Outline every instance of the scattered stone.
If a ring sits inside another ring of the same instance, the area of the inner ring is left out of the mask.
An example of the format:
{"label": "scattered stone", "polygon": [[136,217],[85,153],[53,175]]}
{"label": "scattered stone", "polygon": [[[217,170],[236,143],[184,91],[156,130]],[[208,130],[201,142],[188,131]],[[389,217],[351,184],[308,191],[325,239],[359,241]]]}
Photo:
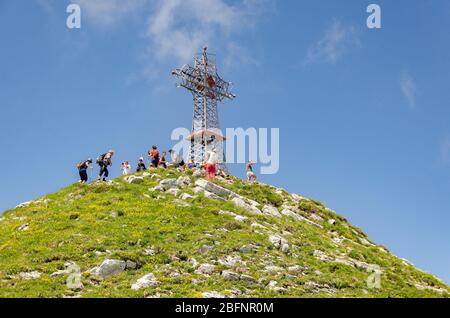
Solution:
{"label": "scattered stone", "polygon": [[285,270],[282,267],[271,265],[268,266],[266,266],[264,270],[265,272],[269,272],[270,274],[270,272],[279,273]]}
{"label": "scattered stone", "polygon": [[316,214],[311,214],[310,217],[316,221],[321,222],[324,220],[322,217]]}
{"label": "scattered stone", "polygon": [[116,275],[122,272],[126,269],[126,262],[121,260],[117,260],[107,259],[100,265],[91,269],[89,272],[94,276],[105,278]]}
{"label": "scattered stone", "polygon": [[164,190],[167,190],[171,188],[179,188],[178,183],[176,179],[165,179],[160,181],[160,185],[162,186]]}
{"label": "scattered stone", "polygon": [[240,277],[240,280],[245,282],[252,283],[256,283],[256,279],[253,277],[249,275],[242,274]]}
{"label": "scattered stone", "polygon": [[335,225],[336,224],[336,220],[334,219],[329,219],[327,222],[331,225]]}
{"label": "scattered stone", "polygon": [[302,221],[319,228],[322,228],[322,226],[300,215],[295,213],[288,209],[283,209],[281,213],[283,215],[291,217],[299,221]]}
{"label": "scattered stone", "polygon": [[359,237],[358,239],[361,244],[367,246],[375,247],[375,245],[364,238]]}
{"label": "scattered stone", "polygon": [[280,249],[283,245],[288,244],[287,240],[281,237],[281,236],[276,235],[273,235],[269,236],[269,241],[276,247],[274,248]]}
{"label": "scattered stone", "polygon": [[146,256],[155,256],[156,254],[155,250],[152,248],[148,248],[144,250],[143,255]]}
{"label": "scattered stone", "polygon": [[297,194],[291,194],[291,198],[297,203],[298,203],[303,200],[305,199],[305,198]]}
{"label": "scattered stone", "polygon": [[289,246],[286,242],[284,245],[283,243],[280,250],[284,253],[285,253],[285,254],[289,252]]}
{"label": "scattered stone", "polygon": [[41,277],[41,273],[36,271],[31,271],[33,272],[23,272],[19,273],[19,275],[22,279],[29,280],[39,279]]}
{"label": "scattered stone", "polygon": [[448,291],[442,288],[436,287],[431,286],[427,284],[416,283],[415,286],[418,290],[428,290],[439,293],[447,293]]}
{"label": "scattered stone", "polygon": [[183,193],[180,195],[180,199],[183,200],[187,200],[194,199],[194,196],[191,195],[187,193]]}
{"label": "scattered stone", "polygon": [[317,258],[319,260],[325,262],[329,262],[333,261],[333,258],[329,256],[325,253],[319,250],[315,250],[313,253],[313,256]]}
{"label": "scattered stone", "polygon": [[214,246],[204,245],[199,249],[199,253],[203,254],[211,252],[214,248]]}
{"label": "scattered stone", "polygon": [[176,188],[170,188],[172,189],[169,189],[165,192],[168,194],[175,195],[173,196],[178,196],[178,195],[180,191],[180,190]]}
{"label": "scattered stone", "polygon": [[229,267],[234,267],[238,265],[239,264],[245,264],[242,262],[242,258],[238,255],[234,256],[228,255],[224,260],[223,258],[218,260],[219,264]]}
{"label": "scattered stone", "polygon": [[187,186],[189,186],[191,183],[191,179],[187,176],[181,176],[177,179],[177,183],[180,188]]}
{"label": "scattered stone", "polygon": [[322,285],[315,282],[310,281],[305,283],[305,289],[311,292],[316,293],[323,292],[332,295],[336,294],[336,289],[331,287],[327,284]]}
{"label": "scattered stone", "polygon": [[222,273],[222,277],[226,280],[231,280],[238,281],[240,278],[240,276],[236,273],[232,271],[226,270],[225,269]]}
{"label": "scattered stone", "polygon": [[234,217],[235,220],[239,222],[243,222],[247,220],[248,218],[244,216],[239,215],[233,212],[228,211],[224,211],[222,210],[218,212],[220,216],[221,215],[228,215]]}
{"label": "scattered stone", "polygon": [[158,185],[154,187],[149,189],[150,192],[163,192],[165,191],[163,187],[160,185]]}
{"label": "scattered stone", "polygon": [[149,273],[142,277],[137,280],[136,283],[133,284],[131,288],[133,290],[139,290],[145,288],[152,287],[156,287],[159,283],[154,275],[155,274]]}
{"label": "scattered stone", "polygon": [[266,227],[256,222],[252,223],[251,226],[252,228],[267,229]]}
{"label": "scattered stone", "polygon": [[273,206],[269,205],[265,205],[262,210],[263,213],[267,215],[269,215],[275,217],[281,217],[281,215],[277,208]]}
{"label": "scattered stone", "polygon": [[263,213],[256,207],[252,205],[245,202],[242,198],[236,197],[232,199],[232,201],[236,206],[244,209],[253,214],[260,215]]}
{"label": "scattered stone", "polygon": [[130,184],[140,184],[144,182],[144,177],[131,175],[132,176],[125,177],[124,180]]}
{"label": "scattered stone", "polygon": [[203,193],[205,190],[203,188],[199,187],[195,187],[193,190],[194,193],[197,194]]}
{"label": "scattered stone", "polygon": [[32,201],[26,201],[28,202],[24,202],[20,204],[15,207],[17,209],[26,207],[32,204],[34,202]]}
{"label": "scattered stone", "polygon": [[270,281],[268,285],[266,287],[267,289],[279,292],[283,292],[287,290],[286,289],[282,287],[278,287],[278,282],[273,280],[271,281]]}
{"label": "scattered stone", "polygon": [[242,246],[239,250],[240,252],[245,254],[252,253],[258,248],[258,247],[252,244],[250,244]]}
{"label": "scattered stone", "polygon": [[220,293],[215,291],[210,291],[212,292],[203,292],[202,295],[203,298],[225,298],[225,296],[224,295]]}
{"label": "scattered stone", "polygon": [[208,263],[204,264],[201,264],[197,269],[195,272],[197,274],[201,274],[207,276],[208,276],[214,273],[215,271],[215,266],[210,264],[206,264]]}
{"label": "scattered stone", "polygon": [[220,201],[226,201],[225,199],[213,193],[208,191],[204,191],[204,196],[207,198]]}
{"label": "scattered stone", "polygon": [[18,231],[27,231],[29,228],[29,224],[22,224],[18,229]]}
{"label": "scattered stone", "polygon": [[233,192],[227,189],[216,184],[203,179],[198,179],[195,183],[195,185],[202,188],[206,191],[210,192],[220,197],[225,198],[230,198],[235,197],[238,195]]}
{"label": "scattered stone", "polygon": [[289,266],[288,269],[289,272],[296,272],[296,273],[304,271],[307,268],[297,265],[292,265],[294,266]]}
{"label": "scattered stone", "polygon": [[135,269],[137,268],[137,264],[135,262],[128,260],[126,262],[126,269]]}

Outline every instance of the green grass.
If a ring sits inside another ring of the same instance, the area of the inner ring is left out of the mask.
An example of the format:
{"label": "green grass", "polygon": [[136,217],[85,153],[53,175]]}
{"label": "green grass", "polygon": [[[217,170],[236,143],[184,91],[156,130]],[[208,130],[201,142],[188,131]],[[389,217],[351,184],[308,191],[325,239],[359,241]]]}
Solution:
{"label": "green grass", "polygon": [[[159,181],[148,178],[141,184],[128,184],[119,177],[113,185],[100,184],[86,185],[75,184],[42,198],[28,206],[7,211],[0,222],[0,297],[145,297],[159,294],[165,297],[200,297],[204,291],[217,291],[230,297],[232,290],[239,290],[241,297],[448,297],[448,286],[432,276],[407,265],[388,252],[382,252],[379,245],[362,245],[358,238],[367,238],[362,231],[350,225],[345,218],[330,211],[319,201],[303,200],[297,205],[286,191],[276,193],[271,187],[258,184],[249,184],[235,178],[231,184],[221,181],[217,183],[259,203],[260,207],[270,204],[280,208],[284,204],[297,206],[303,216],[308,217],[313,213],[323,218],[319,228],[286,217],[274,218],[265,215],[255,216],[229,202],[216,201],[199,195],[186,206],[179,205],[173,195],[149,192],[149,188],[157,185]],[[378,264],[382,269],[380,289],[369,289],[366,282],[370,274],[363,269],[333,262],[323,262],[313,256],[315,250],[320,250],[328,255],[340,255],[371,264]],[[137,263],[137,268],[103,280],[91,276],[86,272],[106,259],[130,260]],[[243,271],[261,282],[227,281],[220,276],[220,270],[229,269],[216,261],[230,255],[239,255],[245,263],[232,270]],[[65,268],[63,264],[70,261],[81,267],[84,290],[71,292],[66,286],[67,275],[51,277],[51,273]],[[157,287],[134,291],[129,287],[146,273],[154,273],[160,283]],[[200,264],[205,263],[216,264],[217,273],[209,277],[196,274],[191,262],[193,257]],[[275,248],[268,240],[269,233],[281,235],[289,241],[290,251],[286,254]],[[335,294],[307,289],[305,284],[311,281],[335,289]],[[18,273],[31,271],[43,273],[39,279],[23,280]],[[238,222],[233,217],[217,213],[222,209],[248,217],[245,222]],[[178,178],[181,174],[175,171],[157,169],[162,178]],[[266,289],[265,285],[272,280],[278,281],[278,286],[287,289],[280,292]],[[297,265],[307,268],[301,273],[288,275],[286,267]],[[447,290],[442,293],[431,290],[418,290],[415,283]],[[250,253],[240,253],[239,248],[252,243],[259,248]],[[279,273],[269,273],[264,270],[269,264],[285,268]],[[331,230],[347,240],[337,245],[332,240]],[[202,254],[198,251],[203,245],[214,246],[212,251]],[[151,246],[157,253],[153,256],[145,256],[143,251]],[[252,227],[254,221],[266,227],[265,231]],[[169,277],[168,271],[179,271],[179,277]],[[23,224],[30,225],[27,231],[17,230]],[[330,218],[337,220],[335,226],[327,223]],[[193,193],[190,187],[183,192]]]}

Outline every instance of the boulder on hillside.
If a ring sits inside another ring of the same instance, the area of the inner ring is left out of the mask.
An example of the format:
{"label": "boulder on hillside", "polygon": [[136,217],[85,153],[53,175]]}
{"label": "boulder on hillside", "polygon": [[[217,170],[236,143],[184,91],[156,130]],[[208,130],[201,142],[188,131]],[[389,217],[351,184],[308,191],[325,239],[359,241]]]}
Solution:
{"label": "boulder on hillside", "polygon": [[179,188],[178,183],[176,179],[165,179],[160,181],[160,185],[165,189],[163,190],[167,190],[171,188]]}
{"label": "boulder on hillside", "polygon": [[273,206],[269,205],[265,205],[262,210],[263,213],[274,217],[281,217],[281,215],[277,208]]}
{"label": "boulder on hillside", "polygon": [[156,287],[159,283],[153,273],[149,273],[142,277],[137,280],[136,283],[133,284],[131,288],[133,290],[139,290],[145,288],[152,287]]}
{"label": "boulder on hillside", "polygon": [[236,206],[244,209],[253,214],[260,215],[263,213],[256,207],[246,202],[241,198],[240,197],[236,197],[232,199],[232,200]]}
{"label": "boulder on hillside", "polygon": [[108,259],[102,262],[102,264],[91,269],[89,272],[94,276],[105,278],[119,274],[125,270],[126,268],[126,262],[122,260],[116,260]]}

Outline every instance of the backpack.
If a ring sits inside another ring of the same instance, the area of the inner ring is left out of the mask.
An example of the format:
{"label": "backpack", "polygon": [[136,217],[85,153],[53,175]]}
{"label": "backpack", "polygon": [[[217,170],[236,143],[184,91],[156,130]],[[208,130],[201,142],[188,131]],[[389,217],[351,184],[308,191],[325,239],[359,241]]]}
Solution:
{"label": "backpack", "polygon": [[79,170],[84,167],[86,166],[86,161],[81,161],[81,162],[77,164],[77,169],[79,169]]}
{"label": "backpack", "polygon": [[106,155],[106,154],[107,153],[103,154],[98,157],[97,156],[96,163],[98,164],[103,163],[104,159]]}

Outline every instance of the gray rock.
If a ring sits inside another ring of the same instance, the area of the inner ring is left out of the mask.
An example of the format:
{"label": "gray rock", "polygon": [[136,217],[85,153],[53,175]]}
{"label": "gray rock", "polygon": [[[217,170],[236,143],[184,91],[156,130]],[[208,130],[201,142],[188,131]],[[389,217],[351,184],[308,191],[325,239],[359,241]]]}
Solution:
{"label": "gray rock", "polygon": [[214,248],[214,246],[204,245],[199,249],[199,253],[204,254],[211,252]]}
{"label": "gray rock", "polygon": [[163,192],[165,191],[163,187],[160,185],[158,185],[154,187],[149,189],[150,192]]}
{"label": "gray rock", "polygon": [[278,282],[273,280],[271,281],[270,281],[268,285],[266,287],[267,289],[275,291],[280,292],[286,291],[286,289],[282,287],[278,287]]}
{"label": "gray rock", "polygon": [[167,190],[171,188],[179,188],[178,183],[176,179],[165,179],[160,181],[160,185],[165,189],[163,190]]}
{"label": "gray rock", "polygon": [[212,275],[215,271],[216,270],[214,265],[208,264],[201,264],[197,269],[195,272],[197,274],[208,275]]}
{"label": "gray rock", "polygon": [[280,249],[283,245],[288,244],[287,240],[281,237],[281,236],[276,235],[273,235],[269,236],[269,241],[276,247],[274,248]]}
{"label": "gray rock", "polygon": [[256,283],[256,279],[253,277],[249,275],[245,275],[243,274],[240,276],[240,280],[245,282],[252,283]]}
{"label": "gray rock", "polygon": [[281,217],[281,215],[277,208],[273,206],[269,205],[265,205],[262,210],[263,213],[267,215],[269,215],[275,217]]}
{"label": "gray rock", "polygon": [[313,256],[319,260],[325,262],[329,262],[333,261],[333,258],[329,256],[325,253],[319,250],[315,250],[313,253]]}
{"label": "gray rock", "polygon": [[193,176],[198,178],[201,177],[205,177],[206,175],[205,171],[204,171],[201,169],[194,169],[193,172]]}
{"label": "gray rock", "polygon": [[245,254],[252,253],[258,248],[256,246],[252,244],[249,244],[247,245],[242,246],[239,250],[240,252]]}
{"label": "gray rock", "polygon": [[89,272],[94,276],[105,278],[119,274],[125,270],[126,268],[126,262],[121,260],[117,260],[107,259],[100,265],[91,269]]}
{"label": "gray rock", "polygon": [[288,253],[289,251],[289,246],[286,242],[284,245],[283,243],[280,249],[283,253]]}
{"label": "gray rock", "polygon": [[159,283],[154,275],[155,274],[149,273],[142,277],[137,280],[131,287],[132,290],[139,290],[145,288],[152,287],[156,287]]}
{"label": "gray rock", "polygon": [[293,218],[299,221],[301,221],[309,224],[319,228],[323,228],[322,226],[300,215],[295,213],[288,209],[283,209],[281,212],[282,215],[288,216]]}
{"label": "gray rock", "polygon": [[41,277],[41,273],[36,271],[31,271],[33,272],[23,272],[19,273],[19,275],[22,279],[29,280],[39,279]]}
{"label": "gray rock", "polygon": [[182,187],[189,186],[191,183],[191,179],[187,176],[181,176],[177,179],[177,183],[180,188]]}
{"label": "gray rock", "polygon": [[193,190],[194,193],[197,194],[205,192],[205,190],[203,188],[199,187],[195,187]]}
{"label": "gray rock", "polygon": [[224,295],[220,293],[215,291],[210,291],[212,292],[203,292],[202,295],[203,298],[225,298],[225,296]]}
{"label": "gray rock", "polygon": [[279,273],[284,271],[285,270],[281,267],[272,265],[269,265],[265,267],[264,271],[270,273]]}
{"label": "gray rock", "polygon": [[126,262],[126,269],[135,269],[137,268],[137,264],[135,262],[128,260]]}
{"label": "gray rock", "polygon": [[125,182],[126,181],[130,184],[140,184],[144,182],[144,177],[131,175],[131,176],[125,178]]}
{"label": "gray rock", "polygon": [[27,231],[29,228],[29,224],[22,224],[18,229],[18,231]]}
{"label": "gray rock", "polygon": [[331,225],[335,225],[336,224],[336,220],[334,219],[329,219],[327,222]]}
{"label": "gray rock", "polygon": [[296,272],[294,273],[303,272],[301,271],[305,270],[305,268],[301,266],[297,265],[292,265],[294,266],[289,266],[288,269],[289,272]]}
{"label": "gray rock", "polygon": [[176,188],[172,188],[170,189],[169,189],[165,192],[168,194],[170,194],[176,196],[179,194],[180,190]]}
{"label": "gray rock", "polygon": [[226,270],[225,269],[222,273],[222,277],[226,280],[231,280],[238,281],[240,277],[239,274],[236,273],[232,271]]}
{"label": "gray rock", "polygon": [[24,202],[20,204],[15,207],[17,209],[26,207],[32,204],[34,202],[32,201],[26,201],[28,202]]}
{"label": "gray rock", "polygon": [[244,209],[253,214],[258,215],[262,215],[262,212],[256,207],[246,202],[241,198],[237,197],[236,197],[232,199],[232,201],[236,206]]}
{"label": "gray rock", "polygon": [[305,289],[309,291],[314,293],[323,292],[333,295],[336,293],[336,289],[331,287],[330,286],[326,284],[322,285],[315,282],[310,281],[305,283]]}
{"label": "gray rock", "polygon": [[213,193],[208,191],[204,191],[204,196],[207,198],[220,201],[227,201],[224,198],[217,195]]}
{"label": "gray rock", "polygon": [[194,199],[194,196],[191,195],[187,193],[183,193],[180,195],[180,199],[185,200]]}
{"label": "gray rock", "polygon": [[218,260],[219,264],[229,267],[233,267],[239,264],[243,264],[242,259],[239,255],[233,256],[230,255],[225,258],[222,258]]}
{"label": "gray rock", "polygon": [[195,183],[195,185],[202,188],[206,191],[210,192],[220,197],[224,198],[235,197],[236,195],[235,193],[227,189],[206,180],[202,179],[198,179]]}

